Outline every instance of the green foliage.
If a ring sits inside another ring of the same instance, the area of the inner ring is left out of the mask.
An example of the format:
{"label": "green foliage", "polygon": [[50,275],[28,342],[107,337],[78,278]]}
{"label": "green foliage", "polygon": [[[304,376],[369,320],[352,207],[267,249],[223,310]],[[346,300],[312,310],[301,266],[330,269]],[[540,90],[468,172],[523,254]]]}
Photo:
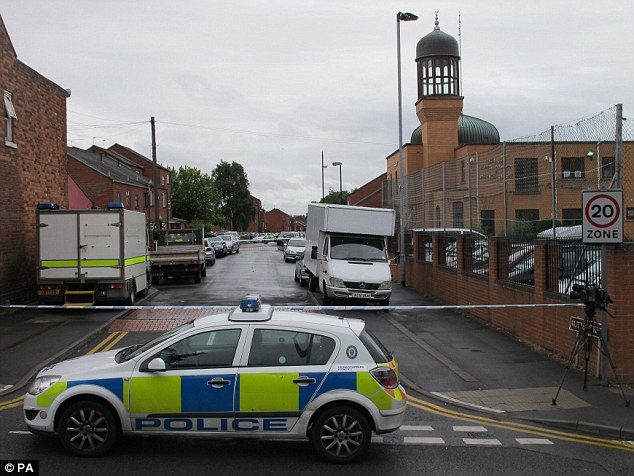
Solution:
{"label": "green foliage", "polygon": [[220,210],[225,222],[224,227],[233,230],[243,230],[247,229],[250,223],[255,217],[257,211],[253,203],[249,189],[249,182],[243,167],[238,163],[234,162],[230,163],[221,161],[212,172],[212,176],[218,192]]}
{"label": "green foliage", "polygon": [[336,191],[329,187],[329,192],[324,198],[319,201],[319,203],[338,204],[347,204],[347,199],[351,192],[343,190],[341,194],[338,190]]}
{"label": "green foliage", "polygon": [[[547,219],[549,220],[541,220],[537,223],[536,228],[536,234],[537,234],[543,231],[548,230],[553,228],[553,223],[552,219]],[[564,226],[560,221],[556,220],[555,222],[555,226],[558,227]]]}
{"label": "green foliage", "polygon": [[179,169],[172,169],[172,190],[171,203],[173,216],[187,221],[189,225],[199,225],[204,224],[205,228],[210,228],[211,224],[218,223],[220,218],[218,207],[218,195],[212,176],[204,174],[198,169],[182,165]]}

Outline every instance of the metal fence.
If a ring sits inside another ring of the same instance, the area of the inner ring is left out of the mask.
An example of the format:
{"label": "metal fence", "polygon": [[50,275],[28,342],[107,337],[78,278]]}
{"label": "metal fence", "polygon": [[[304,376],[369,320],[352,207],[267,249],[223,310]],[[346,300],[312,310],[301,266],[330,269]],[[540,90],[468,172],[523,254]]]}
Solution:
{"label": "metal fence", "polygon": [[[634,167],[626,167],[634,158],[634,123],[623,120],[622,106],[618,105],[593,116],[568,124],[554,126],[540,133],[505,142],[486,150],[484,146],[477,146],[480,150],[409,174],[402,185],[395,180],[385,182],[383,188],[383,206],[397,210],[397,223],[400,223],[400,200],[404,197],[404,229],[408,231],[432,228],[464,228],[481,231],[487,235],[506,236],[515,239],[533,239],[541,229],[558,225],[576,225],[582,223],[582,190],[623,189],[624,204],[629,204],[632,196],[633,207],[625,206],[624,234],[629,238],[634,238]],[[423,147],[409,144],[405,147]]]}

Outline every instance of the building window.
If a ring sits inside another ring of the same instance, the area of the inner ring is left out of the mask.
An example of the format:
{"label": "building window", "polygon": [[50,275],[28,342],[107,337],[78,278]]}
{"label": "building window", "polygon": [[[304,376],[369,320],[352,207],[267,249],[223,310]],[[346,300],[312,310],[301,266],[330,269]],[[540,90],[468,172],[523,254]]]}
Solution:
{"label": "building window", "polygon": [[117,200],[115,201],[120,202],[121,202],[121,192],[117,192],[116,195]]}
{"label": "building window", "polygon": [[464,225],[464,205],[462,201],[457,201],[452,203],[453,226],[457,228],[462,228]]}
{"label": "building window", "polygon": [[532,233],[534,234],[539,220],[539,209],[517,209],[515,211],[516,227],[515,234],[521,235],[525,232]]}
{"label": "building window", "polygon": [[461,163],[461,183],[464,184],[466,180],[466,167],[465,160],[462,160]]}
{"label": "building window", "polygon": [[580,179],[585,177],[585,162],[583,157],[563,157],[562,160],[562,179]]}
{"label": "building window", "polygon": [[581,225],[582,223],[582,208],[576,208],[566,209],[565,207],[562,211],[562,221],[564,226],[568,226]]}
{"label": "building window", "polygon": [[603,157],[601,160],[601,179],[611,180],[615,175],[615,157]]}
{"label": "building window", "polygon": [[134,203],[135,209],[138,209],[139,207],[139,197],[137,193],[135,196]]}
{"label": "building window", "polygon": [[481,210],[480,215],[481,225],[484,233],[488,235],[494,235],[495,231],[495,210]]}
{"label": "building window", "polygon": [[163,208],[166,208],[167,204],[167,200],[166,195],[163,191],[162,196],[162,204]]}
{"label": "building window", "polygon": [[538,162],[537,158],[515,158],[515,193],[531,194],[539,192],[538,179]]}
{"label": "building window", "polygon": [[125,193],[126,200],[125,204],[128,208],[130,206],[131,194],[129,190],[128,189]]}
{"label": "building window", "polygon": [[162,186],[165,185],[165,176],[163,175],[161,175],[161,184]]}
{"label": "building window", "polygon": [[14,122],[18,119],[13,104],[12,98],[12,94],[4,90],[4,106],[5,128],[5,145],[15,147],[13,132],[14,126]]}
{"label": "building window", "polygon": [[168,186],[170,183],[170,175],[168,175],[170,174],[166,175],[166,182]]}

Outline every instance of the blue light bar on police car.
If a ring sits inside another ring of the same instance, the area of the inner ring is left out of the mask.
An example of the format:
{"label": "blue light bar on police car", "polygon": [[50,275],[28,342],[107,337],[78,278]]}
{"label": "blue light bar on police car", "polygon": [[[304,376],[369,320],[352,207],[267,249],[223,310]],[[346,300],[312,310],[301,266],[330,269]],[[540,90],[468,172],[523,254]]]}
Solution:
{"label": "blue light bar on police car", "polygon": [[258,312],[261,307],[261,299],[259,295],[247,295],[241,300],[240,305],[240,309],[244,312]]}
{"label": "blue light bar on police car", "polygon": [[107,208],[110,209],[124,209],[124,205],[123,202],[108,202],[107,204]]}
{"label": "blue light bar on police car", "polygon": [[59,209],[59,205],[54,203],[39,203],[36,208],[39,210],[54,210]]}

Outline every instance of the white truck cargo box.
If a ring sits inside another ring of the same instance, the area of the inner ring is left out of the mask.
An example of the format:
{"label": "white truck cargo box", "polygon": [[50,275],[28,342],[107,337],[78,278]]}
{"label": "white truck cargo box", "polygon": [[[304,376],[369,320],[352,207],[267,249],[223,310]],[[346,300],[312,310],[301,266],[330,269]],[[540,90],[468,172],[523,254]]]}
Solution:
{"label": "white truck cargo box", "polygon": [[45,301],[72,304],[94,304],[97,300],[124,301],[134,301],[134,293],[149,289],[149,258],[145,214],[120,208],[81,210],[61,210],[51,207],[37,209],[37,270],[38,296]]}

